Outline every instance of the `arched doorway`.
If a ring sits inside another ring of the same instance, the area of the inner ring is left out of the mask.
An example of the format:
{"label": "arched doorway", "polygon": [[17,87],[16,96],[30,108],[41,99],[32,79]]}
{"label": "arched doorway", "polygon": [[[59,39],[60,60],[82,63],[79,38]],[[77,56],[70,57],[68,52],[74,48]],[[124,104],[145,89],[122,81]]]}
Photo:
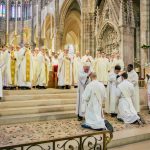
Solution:
{"label": "arched doorway", "polygon": [[[81,43],[80,41],[81,37],[81,21],[80,17],[81,17],[80,7],[77,1],[76,0],[72,0],[72,4],[71,2],[70,5],[68,5],[67,4],[69,1],[67,3],[67,1],[63,4],[64,6],[62,7],[61,11],[63,12],[59,14],[61,14],[60,22],[61,26],[62,24],[64,25],[62,26],[61,27],[62,37],[60,43],[61,41],[61,46],[62,50],[66,45],[72,45],[74,47],[75,51],[80,51]],[[65,7],[66,4],[67,6],[67,10],[63,11],[63,7]]]}

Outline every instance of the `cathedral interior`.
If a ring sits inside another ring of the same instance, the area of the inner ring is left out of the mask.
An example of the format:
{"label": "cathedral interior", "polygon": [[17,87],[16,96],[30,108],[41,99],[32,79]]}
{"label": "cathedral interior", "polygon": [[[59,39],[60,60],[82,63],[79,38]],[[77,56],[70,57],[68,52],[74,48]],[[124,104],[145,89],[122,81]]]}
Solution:
{"label": "cathedral interior", "polygon": [[33,47],[38,46],[38,47],[45,46],[52,51],[59,51],[57,50],[62,49],[67,45],[72,45],[76,51],[80,51],[82,55],[84,54],[86,49],[90,50],[92,55],[95,56],[97,50],[100,50],[110,54],[115,51],[119,51],[121,55],[124,60],[125,64],[134,63],[137,69],[137,71],[141,71],[141,77],[145,76],[144,75],[145,65],[147,68],[149,61],[149,46],[150,42],[149,37],[149,12],[150,14],[149,0],[0,0],[0,45],[9,44],[21,45],[27,42]]}

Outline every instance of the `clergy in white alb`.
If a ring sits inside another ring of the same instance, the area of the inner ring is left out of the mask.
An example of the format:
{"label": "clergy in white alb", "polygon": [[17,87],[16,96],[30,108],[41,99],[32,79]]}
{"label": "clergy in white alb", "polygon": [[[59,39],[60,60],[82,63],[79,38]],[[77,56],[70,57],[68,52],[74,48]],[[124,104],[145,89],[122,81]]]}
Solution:
{"label": "clergy in white alb", "polygon": [[121,67],[117,65],[118,66],[115,66],[114,72],[109,73],[108,84],[107,89],[107,93],[108,97],[106,101],[105,102],[105,111],[106,113],[110,113],[112,117],[116,115],[118,111],[118,105],[117,105],[118,103],[116,94],[117,86],[119,83],[119,78],[120,78],[119,74],[121,69]]}
{"label": "clergy in white alb", "polygon": [[33,81],[32,86],[35,87],[36,87],[37,83],[38,76],[37,72],[38,73],[39,66],[38,59],[37,60],[39,53],[39,48],[36,47],[33,52],[32,54],[33,56]]}
{"label": "clergy in white alb", "polygon": [[4,54],[5,56],[4,55],[5,63],[4,78],[4,88],[8,88],[8,87],[12,89],[16,87],[17,85],[17,51],[16,51],[14,46],[12,45],[8,48],[10,49],[6,49]]}
{"label": "clergy in white alb", "polygon": [[107,85],[108,81],[108,76],[109,70],[110,68],[108,59],[105,57],[105,53],[102,53],[100,58],[97,59],[96,66],[95,67],[97,76],[97,80],[101,82],[105,85]]}
{"label": "clergy in white alb", "polygon": [[90,63],[86,62],[84,62],[82,67],[80,67],[78,79],[78,84],[77,97],[76,112],[79,121],[83,119],[81,118],[84,117],[84,116],[81,110],[82,99],[82,95],[84,91],[86,86],[87,86],[90,81],[89,74],[90,76],[91,72]]}
{"label": "clergy in white alb", "polygon": [[50,60],[48,56],[46,54],[46,48],[45,50],[44,46],[37,56],[38,63],[37,76],[37,80],[36,87],[40,89],[45,89],[47,87],[49,79],[49,70]]}
{"label": "clergy in white alb", "polygon": [[94,61],[93,57],[90,55],[90,51],[88,50],[86,50],[85,54],[82,58],[81,61],[82,63],[87,62],[91,63],[90,64],[90,67],[93,68],[94,63],[93,65]]}
{"label": "clergy in white alb", "polygon": [[134,99],[133,104],[137,112],[140,112],[140,104],[139,89],[139,78],[137,73],[136,73],[132,64],[129,64],[127,70],[128,70],[127,74],[128,72],[128,78],[129,82],[131,82],[134,86],[134,92],[135,90],[134,95]]}
{"label": "clergy in white alb", "polygon": [[3,87],[2,74],[2,69],[4,65],[3,57],[3,53],[4,52],[0,51],[0,100],[3,96]]}
{"label": "clergy in white alb", "polygon": [[148,103],[149,113],[150,111],[150,75],[148,74],[147,74],[145,79],[145,83],[147,88],[147,97]]}
{"label": "clergy in white alb", "polygon": [[129,123],[129,124],[133,123],[137,121],[139,122],[140,118],[137,113],[137,112],[134,107],[133,103],[134,99],[134,92],[135,92],[133,84],[131,83],[127,80],[128,76],[128,74],[127,73],[123,73],[121,76],[123,81],[118,85],[117,91],[116,93],[119,100],[118,110],[118,114],[117,118],[121,120],[125,123]]}
{"label": "clergy in white alb", "polygon": [[73,77],[74,87],[77,87],[78,82],[79,70],[80,66],[81,68],[81,62],[80,53],[78,52],[77,51],[75,57],[74,55],[73,66]]}
{"label": "clergy in white alb", "polygon": [[72,84],[72,60],[68,52],[69,52],[68,49],[65,49],[63,53],[60,53],[60,54],[58,58],[58,86],[62,88],[70,89]]}
{"label": "clergy in white alb", "polygon": [[121,60],[120,54],[117,54],[116,57],[113,62],[113,66],[119,65],[120,67],[121,65],[121,71],[125,70],[124,69],[124,62],[122,58]]}
{"label": "clergy in white alb", "polygon": [[103,110],[102,106],[104,101],[106,100],[106,91],[104,86],[103,83],[99,82],[97,79],[96,73],[92,73],[90,76],[92,81],[87,85],[84,92],[82,96],[82,113],[85,114],[85,123],[81,125],[83,126],[81,127],[89,127],[89,128],[98,130],[101,129],[106,129]]}
{"label": "clergy in white alb", "polygon": [[33,57],[31,52],[29,48],[29,44],[27,43],[26,42],[25,47],[21,48],[18,52],[18,84],[19,88],[24,89],[31,89],[33,80]]}

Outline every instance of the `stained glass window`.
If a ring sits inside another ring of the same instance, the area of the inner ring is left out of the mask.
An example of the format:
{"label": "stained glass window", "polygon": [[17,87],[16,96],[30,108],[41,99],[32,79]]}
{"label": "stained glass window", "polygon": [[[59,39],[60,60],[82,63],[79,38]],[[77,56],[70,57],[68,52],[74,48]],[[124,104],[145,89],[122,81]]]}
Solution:
{"label": "stained glass window", "polygon": [[2,1],[0,5],[0,17],[3,17],[3,19],[6,15],[6,5],[4,1]]}
{"label": "stained glass window", "polygon": [[11,4],[11,18],[14,19],[15,17],[15,5],[13,1]]}
{"label": "stained glass window", "polygon": [[18,17],[17,15],[18,19],[21,19],[21,4],[22,3],[18,2]]}

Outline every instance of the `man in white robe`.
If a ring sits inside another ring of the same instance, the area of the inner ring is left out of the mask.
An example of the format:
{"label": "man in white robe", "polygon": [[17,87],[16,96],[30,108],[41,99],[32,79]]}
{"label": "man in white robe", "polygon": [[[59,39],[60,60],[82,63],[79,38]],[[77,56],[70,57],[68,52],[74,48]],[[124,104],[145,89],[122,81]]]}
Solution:
{"label": "man in white robe", "polygon": [[39,54],[39,48],[36,47],[33,52],[32,54],[33,56],[33,81],[32,86],[35,87],[36,87],[37,83],[38,75],[37,75],[39,67],[38,59],[37,58],[39,57],[37,57]]}
{"label": "man in white robe", "polygon": [[84,116],[81,110],[82,99],[82,95],[84,91],[86,86],[87,86],[90,81],[89,77],[91,73],[90,63],[86,62],[87,63],[83,63],[83,67],[81,67],[79,71],[78,82],[77,98],[76,113],[78,117],[79,122],[80,121],[82,120]]}
{"label": "man in white robe", "polygon": [[90,51],[88,50],[86,50],[85,55],[82,57],[81,61],[82,63],[87,62],[91,63],[90,64],[90,67],[93,68],[94,59],[93,58],[90,54]]}
{"label": "man in white robe", "polygon": [[127,73],[123,73],[121,76],[123,81],[118,85],[117,92],[116,91],[117,96],[119,99],[118,111],[118,115],[117,117],[118,119],[123,121],[125,123],[129,124],[134,123],[136,122],[141,123],[140,118],[137,113],[137,112],[134,107],[133,103],[134,99],[134,92],[135,92],[133,84],[131,83],[127,80],[128,76],[128,74]]}
{"label": "man in white robe", "polygon": [[0,51],[0,101],[2,99],[3,95],[3,86],[2,73],[2,69],[4,65],[3,57],[3,53],[4,52]]}
{"label": "man in white robe", "polygon": [[119,83],[119,79],[120,75],[119,74],[121,70],[121,67],[117,65],[118,66],[115,66],[114,72],[112,72],[109,74],[108,85],[107,89],[108,97],[106,101],[105,102],[105,111],[106,113],[110,113],[112,117],[118,116],[117,115],[117,111],[118,113],[117,106],[118,101],[116,94],[117,86]]}
{"label": "man in white robe", "polygon": [[33,57],[31,52],[29,48],[29,44],[27,43],[26,42],[25,47],[21,48],[18,52],[18,87],[24,90],[25,89],[31,89],[33,80]]}
{"label": "man in white robe", "polygon": [[92,73],[90,76],[92,81],[87,85],[84,92],[82,96],[82,113],[85,114],[85,123],[81,125],[83,126],[81,127],[88,127],[92,129],[100,130],[104,129],[105,130],[106,128],[105,123],[103,110],[102,105],[104,100],[105,102],[106,98],[106,91],[104,86],[102,82],[101,84],[97,79],[96,73]]}
{"label": "man in white robe", "polygon": [[117,54],[115,59],[114,60],[113,64],[114,62],[113,66],[114,66],[118,65],[121,66],[121,71],[125,70],[124,69],[124,62],[122,58],[121,60],[120,54]]}
{"label": "man in white robe", "polygon": [[3,76],[4,74],[4,90],[5,88],[8,89],[15,89],[17,85],[17,51],[16,51],[14,46],[12,45],[8,48],[10,49],[6,49],[4,55],[5,59],[4,57],[5,61],[5,68]]}
{"label": "man in white robe", "polygon": [[81,62],[80,53],[78,52],[77,51],[75,57],[74,55],[73,66],[73,77],[74,81],[73,79],[74,85],[74,87],[77,88],[78,84],[77,86],[78,82],[79,70],[79,69],[81,66]]}
{"label": "man in white robe", "polygon": [[94,68],[96,68],[96,72],[98,81],[102,82],[105,86],[107,86],[108,80],[108,76],[109,70],[110,68],[108,59],[105,57],[105,53],[103,53],[105,52],[101,53],[101,58],[97,59],[96,67]]}
{"label": "man in white robe", "polygon": [[59,57],[58,58],[58,63],[59,61],[58,68],[58,86],[63,89],[66,88],[66,89],[70,89],[72,84],[72,60],[68,52],[70,51],[67,49],[65,49],[64,52],[60,53]]}
{"label": "man in white robe", "polygon": [[128,78],[129,82],[131,82],[134,86],[134,99],[133,104],[135,108],[138,113],[140,112],[140,104],[139,89],[139,82],[138,84],[139,78],[137,73],[136,73],[132,64],[129,64],[127,70],[128,70],[127,74],[128,72]]}
{"label": "man in white robe", "polygon": [[46,49],[43,47],[41,51],[37,56],[38,63],[37,76],[37,81],[36,85],[37,83],[36,87],[39,89],[45,89],[47,87],[49,79],[49,70],[50,60],[46,54]]}

